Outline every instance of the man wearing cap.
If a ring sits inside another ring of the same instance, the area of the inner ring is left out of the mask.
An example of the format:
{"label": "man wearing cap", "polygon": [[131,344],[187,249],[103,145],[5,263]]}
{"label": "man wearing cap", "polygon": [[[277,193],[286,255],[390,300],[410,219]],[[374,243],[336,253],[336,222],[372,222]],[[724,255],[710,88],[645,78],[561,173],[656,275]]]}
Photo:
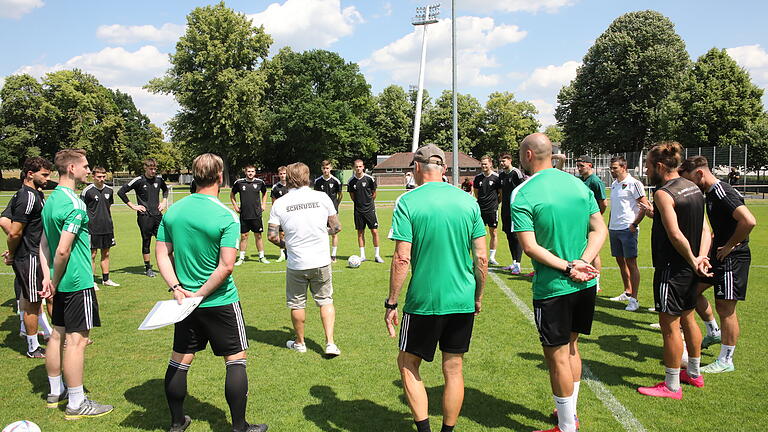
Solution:
{"label": "man wearing cap", "polygon": [[[576,160],[577,168],[581,178],[586,186],[592,191],[600,212],[602,215],[607,207],[607,203],[605,190],[605,186],[598,176],[594,174],[593,161],[591,157],[587,155],[583,155]],[[592,263],[599,273],[602,267],[599,252],[595,257]],[[600,277],[598,272],[596,287],[600,292]]]}
{"label": "man wearing cap", "polygon": [[395,337],[395,328],[398,324],[397,303],[401,289],[410,268],[412,274],[406,296],[400,331],[398,364],[407,399],[418,432],[430,431],[427,394],[419,372],[419,366],[423,360],[432,362],[438,341],[442,352],[442,366],[445,382],[443,401],[442,432],[453,431],[463,402],[464,386],[462,369],[464,353],[468,352],[475,315],[480,312],[488,262],[486,254],[485,231],[478,204],[472,197],[461,190],[441,181],[445,168],[445,154],[436,146],[431,144],[419,148],[414,155],[414,177],[419,187],[403,194],[396,200],[389,239],[396,241],[391,267],[389,296],[385,301],[385,321],[390,337]]}

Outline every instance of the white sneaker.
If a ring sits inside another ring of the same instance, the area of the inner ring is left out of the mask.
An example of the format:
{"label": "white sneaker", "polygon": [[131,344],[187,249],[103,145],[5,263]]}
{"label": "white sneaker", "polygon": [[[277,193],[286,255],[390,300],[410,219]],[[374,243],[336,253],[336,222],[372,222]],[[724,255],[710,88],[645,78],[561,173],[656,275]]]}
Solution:
{"label": "white sneaker", "polygon": [[109,279],[105,281],[104,280],[102,284],[106,286],[119,287],[120,285],[120,284],[115,282],[110,279]]}
{"label": "white sneaker", "polygon": [[492,259],[489,259],[488,263],[491,265],[499,265],[499,263],[497,262],[495,258],[490,258]]}
{"label": "white sneaker", "polygon": [[235,266],[239,266],[243,264],[244,260],[239,258],[234,264]]}
{"label": "white sneaker", "polygon": [[653,328],[660,329],[660,324],[658,323],[652,323],[648,325]]}
{"label": "white sneaker", "polygon": [[281,262],[285,260],[286,259],[284,254],[282,253],[281,253],[277,260],[274,262]]}
{"label": "white sneaker", "polygon": [[376,256],[374,259],[375,262],[378,263],[384,263],[383,257],[382,259],[380,256]]}
{"label": "white sneaker", "polygon": [[628,305],[625,308],[626,311],[631,311],[633,312],[638,310],[639,308],[639,303],[637,299],[633,298],[630,297]]}
{"label": "white sneaker", "polygon": [[290,340],[286,342],[286,347],[290,349],[301,353],[306,353],[307,349],[305,344],[298,343],[293,340]]}
{"label": "white sneaker", "polygon": [[631,296],[629,296],[626,292],[622,292],[619,296],[613,297],[608,300],[619,302],[631,300]]}
{"label": "white sneaker", "polygon": [[260,257],[259,260],[260,263],[266,264],[270,264],[270,261],[265,257]]}
{"label": "white sneaker", "polygon": [[337,356],[341,354],[341,352],[335,343],[328,343],[326,346],[325,350],[325,354],[329,356]]}

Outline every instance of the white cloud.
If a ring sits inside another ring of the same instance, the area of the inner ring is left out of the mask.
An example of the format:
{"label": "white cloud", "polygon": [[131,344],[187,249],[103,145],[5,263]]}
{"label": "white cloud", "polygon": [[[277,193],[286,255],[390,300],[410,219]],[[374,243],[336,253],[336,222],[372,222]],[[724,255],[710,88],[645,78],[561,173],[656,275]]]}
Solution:
{"label": "white cloud", "polygon": [[22,16],[31,12],[35,9],[44,6],[44,2],[41,0],[0,0],[0,18],[7,18],[18,19],[22,17]]}
{"label": "white cloud", "polygon": [[39,78],[48,73],[60,70],[77,68],[93,75],[105,86],[114,89],[118,89],[131,95],[137,107],[153,121],[156,125],[161,126],[179,109],[173,97],[164,95],[154,95],[141,88],[145,84],[152,78],[162,76],[170,66],[167,54],[159,51],[155,46],[147,45],[133,51],[128,51],[120,47],[115,48],[109,47],[97,52],[87,53],[73,57],[62,63],[51,65],[40,64],[24,66],[18,69],[15,74],[26,73]]}
{"label": "white cloud", "polygon": [[157,43],[171,43],[176,41],[185,31],[185,26],[171,23],[165,23],[159,28],[152,25],[145,25],[129,26],[116,24],[99,26],[97,30],[97,37],[113,44],[122,45],[145,41]]}
{"label": "white cloud", "polygon": [[526,90],[534,88],[547,89],[555,89],[559,91],[561,87],[570,83],[576,76],[577,69],[582,63],[577,61],[568,61],[560,65],[549,65],[544,67],[536,68],[527,80],[522,83],[520,87],[521,90]]}
{"label": "white cloud", "polygon": [[537,109],[539,113],[536,117],[542,125],[542,130],[550,125],[556,124],[556,120],[554,116],[555,110],[555,105],[547,101],[540,99],[529,100]]}
{"label": "white cloud", "polygon": [[754,83],[766,90],[763,96],[763,100],[764,106],[768,106],[768,52],[758,44],[728,48],[726,51],[737,63],[748,71]]}
{"label": "white cloud", "polygon": [[264,25],[265,31],[272,36],[275,42],[271,49],[278,49],[284,46],[290,46],[295,50],[300,51],[316,48],[327,48],[340,39],[353,33],[356,25],[364,22],[363,17],[356,7],[350,6],[342,9],[340,0],[287,0],[282,3],[272,3],[262,12],[246,16],[253,20],[255,26]]}
{"label": "white cloud", "polygon": [[531,12],[533,13],[541,11],[552,13],[557,12],[560,8],[574,4],[576,0],[458,0],[458,8],[463,9],[470,9],[475,11],[490,12],[496,11],[509,12]]}
{"label": "white cloud", "polygon": [[[498,63],[491,53],[495,49],[522,40],[528,33],[513,25],[497,25],[492,18],[467,16],[457,18],[458,79],[460,84],[475,86],[493,86],[501,81],[501,75],[485,73],[485,69],[497,67]],[[405,84],[416,83],[421,53],[423,27],[415,27],[412,32],[382,48],[375,51],[367,58],[358,63],[368,73],[383,72],[389,74],[392,80]],[[451,20],[447,19],[428,26],[428,45],[426,79],[429,84],[447,85],[451,83]]]}

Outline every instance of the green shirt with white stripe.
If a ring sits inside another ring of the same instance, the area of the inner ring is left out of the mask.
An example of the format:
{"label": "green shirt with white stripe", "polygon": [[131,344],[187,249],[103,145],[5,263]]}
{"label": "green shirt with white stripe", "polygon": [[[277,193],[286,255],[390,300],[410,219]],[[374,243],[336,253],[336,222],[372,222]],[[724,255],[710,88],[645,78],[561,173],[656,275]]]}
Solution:
{"label": "green shirt with white stripe", "polygon": [[[195,292],[208,280],[218,265],[221,248],[228,247],[238,249],[240,234],[240,223],[237,214],[225,206],[218,198],[203,194],[192,194],[175,203],[164,215],[158,229],[157,240],[173,244],[173,257],[176,275],[184,289]],[[222,284],[205,298],[199,307],[211,307],[227,305],[239,301],[238,293],[231,274]]]}
{"label": "green shirt with white stripe", "polygon": [[42,212],[43,229],[49,246],[51,279],[54,279],[54,261],[56,257],[56,251],[63,231],[72,233],[76,236],[71,246],[69,259],[64,273],[56,289],[60,292],[74,292],[84,290],[93,287],[93,280],[90,247],[90,235],[88,229],[88,218],[85,204],[71,188],[58,185],[48,198]]}

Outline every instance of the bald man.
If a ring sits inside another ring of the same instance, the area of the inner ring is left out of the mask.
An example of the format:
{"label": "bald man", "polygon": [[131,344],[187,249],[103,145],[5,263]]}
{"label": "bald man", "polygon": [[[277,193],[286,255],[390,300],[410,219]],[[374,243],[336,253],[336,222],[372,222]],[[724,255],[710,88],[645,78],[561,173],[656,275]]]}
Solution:
{"label": "bald man", "polygon": [[531,258],[537,276],[533,281],[533,303],[535,320],[549,371],[558,420],[558,424],[547,432],[572,432],[578,429],[576,407],[582,367],[577,342],[579,334],[590,334],[595,304],[597,270],[591,264],[606,238],[607,230],[592,192],[578,178],[552,167],[552,144],[546,135],[538,133],[527,136],[521,143],[519,152],[522,169],[532,177],[514,190],[512,197],[511,211],[513,226],[525,253]]}

